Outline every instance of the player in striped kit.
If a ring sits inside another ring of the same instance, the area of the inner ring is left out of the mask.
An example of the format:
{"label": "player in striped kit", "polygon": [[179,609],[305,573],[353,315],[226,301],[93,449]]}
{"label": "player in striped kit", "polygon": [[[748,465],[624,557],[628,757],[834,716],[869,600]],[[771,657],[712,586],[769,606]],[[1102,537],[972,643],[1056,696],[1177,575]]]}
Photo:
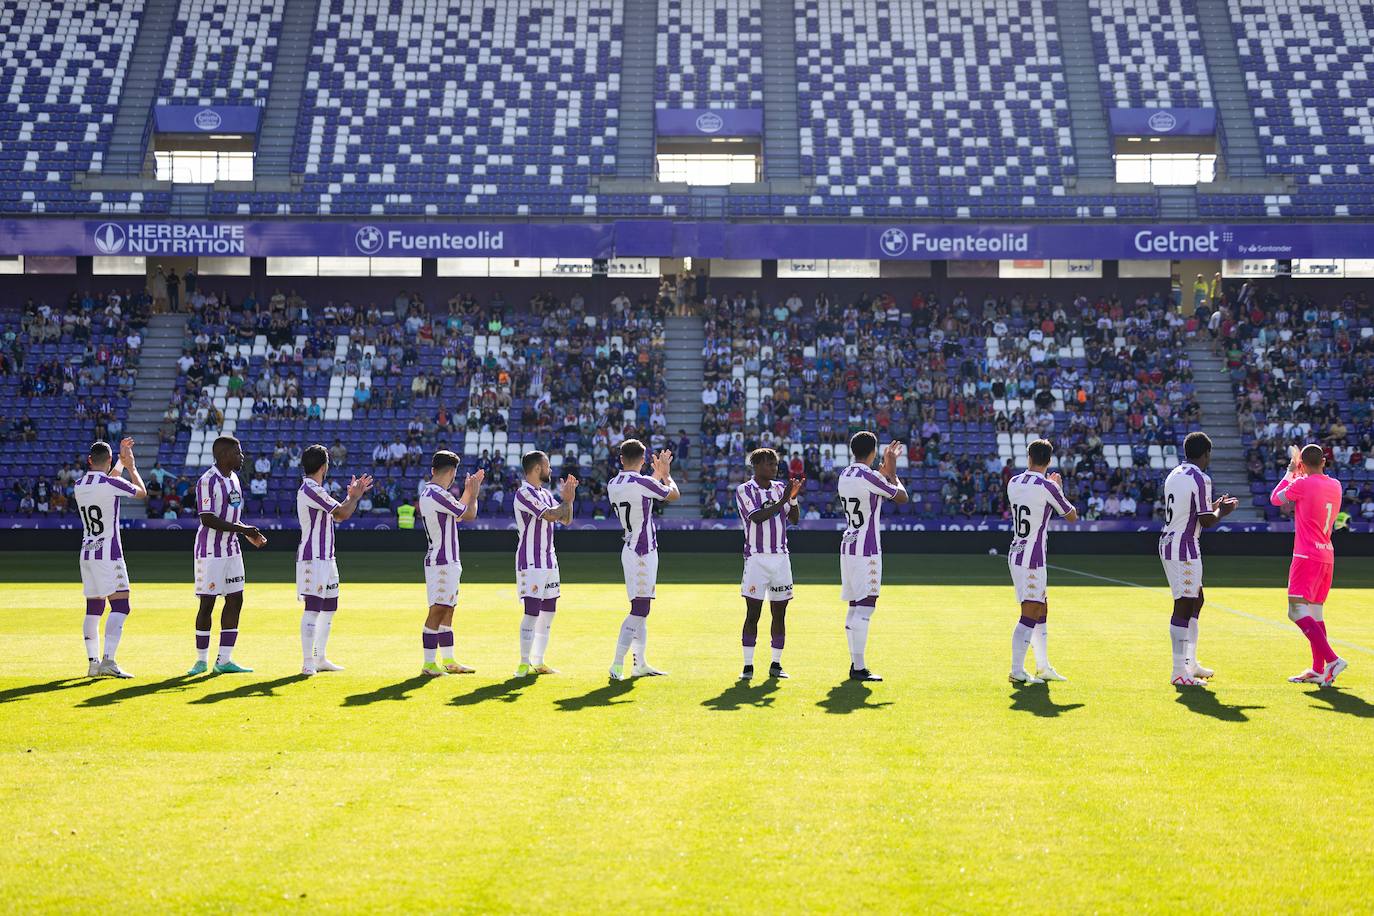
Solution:
{"label": "player in striped kit", "polygon": [[[1008,480],[1007,494],[1014,534],[1007,559],[1020,608],[1020,617],[1013,631],[1011,683],[1041,684],[1048,680],[1067,680],[1050,665],[1047,649],[1047,614],[1046,573],[1047,537],[1050,518],[1056,513],[1072,523],[1078,521],[1078,512],[1063,494],[1061,474],[1046,475],[1053,456],[1053,446],[1047,440],[1037,439],[1028,445],[1028,469]],[[1025,651],[1032,645],[1034,649],[1038,674],[1030,674],[1024,668]]]}
{"label": "player in striped kit", "polygon": [[797,497],[804,483],[804,477],[789,481],[775,480],[779,465],[779,456],[772,448],[759,448],[748,456],[755,476],[737,487],[736,504],[744,526],[744,568],[741,591],[746,604],[746,615],[741,637],[744,659],[740,680],[750,680],[754,674],[753,658],[765,595],[770,602],[772,659],[769,670],[769,678],[788,678],[781,665],[786,632],[785,617],[787,606],[793,596],[793,580],[787,543],[787,523],[797,523],[800,513]]}
{"label": "player in striped kit", "polygon": [[418,508],[428,543],[424,564],[428,605],[427,617],[422,632],[423,663],[422,674],[430,676],[471,673],[475,669],[456,662],[452,622],[462,571],[456,525],[476,518],[478,497],[485,472],[480,469],[466,478],[462,496],[456,500],[450,491],[456,479],[459,458],[453,451],[441,450],[434,454],[431,465],[431,479],[423,486],[418,502]]}
{"label": "player in striped kit", "polygon": [[624,544],[621,555],[630,605],[630,610],[620,629],[610,676],[614,680],[624,680],[624,657],[633,647],[634,663],[631,673],[635,676],[653,676],[666,674],[649,664],[646,657],[647,619],[655,593],[658,567],[657,541],[651,506],[656,501],[674,502],[681,496],[671,476],[672,451],[668,449],[661,450],[652,458],[653,475],[641,474],[646,458],[646,448],[638,439],[627,439],[620,446],[621,472],[608,482],[607,493],[612,509],[624,529]]}
{"label": "player in striped kit", "polygon": [[543,662],[560,591],[560,574],[554,546],[554,528],[556,524],[570,524],[578,481],[571,473],[562,479],[558,497],[545,488],[551,480],[551,467],[547,454],[537,450],[524,454],[521,465],[526,478],[515,493],[514,505],[518,536],[516,560],[517,593],[523,605],[519,635],[520,661],[515,676],[558,673]]}
{"label": "player in striped kit", "polygon": [[232,661],[243,601],[245,575],[239,536],[258,548],[266,545],[266,538],[256,527],[240,524],[243,496],[237,472],[243,467],[243,452],[239,439],[222,435],[212,445],[214,464],[197,482],[196,497],[200,523],[194,543],[195,586],[200,605],[196,619],[196,646],[198,658],[187,675],[204,674],[207,670],[213,612],[217,597],[224,597],[217,659],[213,669],[215,673],[247,673],[252,671]]}
{"label": "player in striped kit", "polygon": [[[83,634],[88,663],[88,676],[133,677],[116,663],[115,656],[129,611],[130,589],[120,536],[120,498],[146,499],[146,490],[135,464],[132,437],[121,441],[119,459],[111,464],[113,456],[109,444],[103,441],[93,442],[88,455],[89,471],[74,483],[74,493],[83,531],[80,559],[80,571],[86,603]],[[108,598],[111,613],[106,624],[103,656],[99,649],[99,623]],[[131,480],[122,479],[126,469]]]}
{"label": "player in striped kit", "polygon": [[1309,444],[1300,449],[1290,448],[1290,464],[1285,477],[1275,486],[1270,498],[1273,505],[1291,504],[1294,508],[1294,546],[1288,585],[1289,616],[1309,641],[1312,657],[1312,667],[1288,680],[1297,683],[1315,683],[1332,687],[1337,676],[1348,667],[1347,661],[1336,654],[1330,645],[1324,620],[1324,603],[1329,595],[1334,571],[1334,549],[1331,539],[1335,517],[1341,510],[1343,490],[1339,482],[1325,473],[1325,452],[1319,444]]}
{"label": "player in striped kit", "polygon": [[882,576],[882,557],[880,533],[880,515],[883,502],[907,503],[910,497],[896,474],[896,463],[904,447],[897,441],[890,442],[883,450],[881,462],[875,473],[872,466],[878,452],[878,439],[872,432],[862,431],[851,437],[850,448],[853,460],[839,475],[838,494],[846,524],[840,547],[841,597],[848,605],[845,628],[851,659],[849,680],[881,682],[881,677],[868,669],[865,656],[869,626],[879,596]]}
{"label": "player in striped kit", "polygon": [[339,577],[335,556],[335,522],[348,520],[354,512],[362,495],[373,487],[373,478],[369,475],[350,478],[345,500],[341,503],[333,498],[322,484],[330,469],[327,447],[317,443],[304,450],[300,463],[304,475],[296,500],[301,539],[296,558],[296,578],[298,595],[304,602],[300,630],[303,659],[302,674],[311,676],[321,671],[339,671],[344,669],[327,659],[326,650],[334,615],[338,607]]}
{"label": "player in striped kit", "polygon": [[1238,507],[1238,500],[1228,495],[1213,500],[1211,480],[1205,472],[1211,462],[1212,442],[1203,432],[1192,432],[1184,439],[1184,460],[1167,475],[1164,486],[1165,520],[1159,543],[1159,553],[1174,600],[1170,631],[1173,660],[1171,683],[1176,686],[1201,686],[1216,673],[1196,660],[1199,617],[1204,601],[1202,560],[1200,550],[1200,531],[1215,525]]}

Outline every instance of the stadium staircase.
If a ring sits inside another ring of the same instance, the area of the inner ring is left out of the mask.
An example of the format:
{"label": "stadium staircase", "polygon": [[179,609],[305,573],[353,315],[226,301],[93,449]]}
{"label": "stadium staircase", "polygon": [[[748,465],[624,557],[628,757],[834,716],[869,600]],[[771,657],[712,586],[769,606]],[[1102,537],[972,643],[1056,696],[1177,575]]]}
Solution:
{"label": "stadium staircase", "polygon": [[1160,208],[1160,218],[1167,221],[1190,221],[1198,218],[1197,195],[1197,188],[1192,186],[1182,186],[1178,187],[1158,187],[1158,196]]}
{"label": "stadium staircase", "polygon": [[796,11],[794,0],[762,0],[764,127],[764,168],[768,179],[798,179],[801,167],[797,85],[799,61],[796,44]]}
{"label": "stadium staircase", "polygon": [[694,446],[682,463],[686,472],[677,479],[683,498],[665,509],[665,514],[671,517],[697,518],[700,514],[701,463],[699,442],[702,413],[701,394],[704,376],[704,360],[702,352],[705,339],[704,320],[700,316],[668,317],[665,324],[665,372],[668,397],[666,408],[669,436],[676,443],[678,430],[685,429]]}
{"label": "stadium staircase", "polygon": [[1194,377],[1195,396],[1201,411],[1203,428],[1212,440],[1213,452],[1209,473],[1215,494],[1228,493],[1240,499],[1240,505],[1230,518],[1237,521],[1263,521],[1263,516],[1251,503],[1250,489],[1245,464],[1245,450],[1237,421],[1233,389],[1222,358],[1212,353],[1209,337],[1196,337],[1188,340],[1187,347]]}
{"label": "stadium staircase", "polygon": [[1242,70],[1228,0],[1197,0],[1197,15],[1214,101],[1217,107],[1220,132],[1223,140],[1225,174],[1230,177],[1261,177],[1265,175],[1264,159],[1260,148],[1244,74]]}
{"label": "stadium staircase", "polygon": [[287,178],[290,173],[302,95],[305,85],[320,0],[285,0],[276,57],[273,67],[270,88],[259,134],[254,175],[263,178]]}
{"label": "stadium staircase", "polygon": [[[145,329],[136,385],[131,393],[129,412],[125,426],[125,434],[136,440],[136,453],[142,457],[141,472],[148,472],[157,454],[158,430],[176,384],[178,368],[176,363],[182,352],[187,316],[183,314],[153,315]],[[145,503],[128,500],[122,509],[129,518],[145,518]]]}
{"label": "stadium staircase", "polygon": [[134,48],[124,77],[119,104],[102,170],[107,175],[139,176],[144,172],[148,154],[147,144],[149,123],[159,83],[166,61],[179,0],[146,0]]}
{"label": "stadium staircase", "polygon": [[1103,103],[1088,0],[1059,0],[1057,19],[1071,120],[1075,163],[1078,177],[1086,179],[1114,179],[1115,171],[1108,122]]}
{"label": "stadium staircase", "polygon": [[655,174],[655,82],[657,51],[658,0],[625,0],[621,66],[618,140],[616,152],[617,176],[625,178],[652,179]]}

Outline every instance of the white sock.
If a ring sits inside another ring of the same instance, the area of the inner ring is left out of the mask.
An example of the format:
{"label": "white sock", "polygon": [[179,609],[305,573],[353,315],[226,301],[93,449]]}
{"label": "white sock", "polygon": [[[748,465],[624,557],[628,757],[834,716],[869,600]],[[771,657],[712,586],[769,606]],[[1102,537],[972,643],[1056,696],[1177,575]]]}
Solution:
{"label": "white sock", "polygon": [[647,635],[647,618],[639,618],[639,624],[638,631],[632,644],[632,654],[637,664],[642,665],[647,665],[646,651]]}
{"label": "white sock", "polygon": [[108,659],[114,659],[122,635],[122,631],[128,614],[114,612],[112,611],[106,621],[103,658]]}
{"label": "white sock", "polygon": [[1032,629],[1031,638],[1031,643],[1038,670],[1045,670],[1051,667],[1048,659],[1047,646],[1047,621],[1041,621]]}
{"label": "white sock", "polygon": [[197,630],[195,634],[197,638],[197,656],[199,661],[204,662],[208,662],[209,648],[212,632],[208,630],[203,631]]}
{"label": "white sock", "polygon": [[519,641],[520,659],[522,664],[531,664],[531,651],[535,633],[537,617],[522,613],[519,631]]}
{"label": "white sock", "polygon": [[746,666],[752,666],[754,661],[755,645],[742,645],[744,664]]}
{"label": "white sock", "polygon": [[1197,664],[1197,649],[1199,622],[1198,617],[1193,617],[1189,619],[1188,631],[1189,647],[1188,656],[1189,660],[1195,665]]}
{"label": "white sock", "polygon": [[100,616],[89,614],[83,616],[83,638],[88,660],[96,661],[100,660],[99,649],[99,628]]}
{"label": "white sock", "polygon": [[[236,641],[237,629],[230,630],[221,630],[221,642],[218,648],[216,664],[226,664],[231,661],[234,645]],[[225,644],[224,639],[225,635],[230,633],[234,634],[234,641],[229,644]]]}
{"label": "white sock", "polygon": [[316,622],[314,647],[313,652],[314,657],[318,659],[326,659],[326,647],[331,632],[335,611],[321,611]]}
{"label": "white sock", "polygon": [[316,629],[319,612],[312,610],[303,610],[300,625],[300,635],[304,664],[309,665],[313,661],[315,650]]}
{"label": "white sock", "polygon": [[1175,625],[1171,623],[1169,628],[1172,648],[1173,670],[1174,677],[1187,675],[1188,664],[1191,658],[1190,647],[1189,628]]}
{"label": "white sock", "polygon": [[862,606],[854,608],[851,626],[852,643],[851,652],[852,665],[856,669],[865,669],[865,653],[871,616],[873,612],[873,608]]}
{"label": "white sock", "polygon": [[1018,620],[1013,630],[1012,649],[1012,673],[1019,673],[1024,672],[1024,662],[1027,651],[1031,644],[1034,630]]}
{"label": "white sock", "polygon": [[422,632],[423,636],[434,636],[436,644],[432,646],[424,645],[424,660],[425,664],[432,664],[436,662],[437,644],[437,636],[438,630],[427,627],[423,627]]}
{"label": "white sock", "polygon": [[854,654],[854,632],[853,627],[855,616],[855,608],[851,606],[847,611],[845,621],[845,633],[848,650],[851,656],[851,662]]}
{"label": "white sock", "polygon": [[542,666],[551,632],[551,628],[556,612],[550,611],[542,611],[535,624],[533,644],[530,656],[532,664]]}
{"label": "white sock", "polygon": [[623,664],[625,656],[638,635],[643,618],[629,614],[622,623],[617,642],[614,660],[614,664],[618,666]]}
{"label": "white sock", "polygon": [[452,626],[447,625],[439,626],[436,632],[440,634],[440,642],[438,650],[441,654],[442,660],[447,661],[453,659],[456,654],[456,643],[450,639],[445,639],[444,634],[452,634],[454,631]]}

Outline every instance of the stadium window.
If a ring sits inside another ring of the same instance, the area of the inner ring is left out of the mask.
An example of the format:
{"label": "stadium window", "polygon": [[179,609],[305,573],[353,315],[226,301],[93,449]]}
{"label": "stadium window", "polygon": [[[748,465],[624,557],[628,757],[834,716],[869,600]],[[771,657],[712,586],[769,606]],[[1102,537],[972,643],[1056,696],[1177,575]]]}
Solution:
{"label": "stadium window", "polygon": [[832,259],[827,262],[828,273],[830,278],[880,278],[882,264],[879,260],[857,259]]}
{"label": "stadium window", "polygon": [[732,278],[758,278],[762,276],[762,260],[731,260],[711,258],[709,262],[709,275],[713,277]]}
{"label": "stadium window", "polygon": [[541,270],[541,258],[490,258],[489,263],[489,277],[539,277]]}
{"label": "stadium window", "polygon": [[15,275],[24,273],[24,260],[23,256],[0,256],[0,275]]}
{"label": "stadium window", "polygon": [[219,181],[253,181],[254,153],[250,151],[188,150],[155,151],[157,180],[189,184],[209,184]]}
{"label": "stadium window", "polygon": [[318,275],[318,259],[313,257],[267,257],[266,262],[266,276],[301,277],[310,277]]}
{"label": "stadium window", "polygon": [[251,276],[251,258],[219,257],[201,257],[198,260],[197,271],[200,276]]}
{"label": "stadium window", "polygon": [[1116,181],[1124,183],[1138,183],[1162,186],[1191,186],[1215,181],[1216,154],[1178,153],[1116,154]]}
{"label": "stadium window", "polygon": [[777,276],[782,279],[801,278],[826,278],[830,277],[829,264],[826,260],[804,259],[779,259],[777,265]]}
{"label": "stadium window", "polygon": [[1052,275],[1049,260],[999,260],[998,265],[998,277],[1003,278],[1048,278]]}
{"label": "stadium window", "polygon": [[438,258],[436,265],[436,275],[440,277],[489,277],[489,258],[459,258]]}
{"label": "stadium window", "polygon": [[319,257],[317,268],[318,276],[341,277],[370,277],[370,259],[366,257]]}
{"label": "stadium window", "polygon": [[752,154],[708,154],[704,153],[672,154],[659,153],[658,158],[658,181],[699,186],[720,186],[755,183],[759,181],[759,156]]}
{"label": "stadium window", "polygon": [[1098,260],[1084,260],[1071,259],[1067,260],[1050,260],[1050,278],[1102,278],[1102,262]]}
{"label": "stadium window", "polygon": [[388,258],[371,258],[369,268],[371,277],[422,277],[422,259],[417,257],[390,257]]}
{"label": "stadium window", "polygon": [[540,258],[540,277],[589,277],[593,275],[593,259]]}
{"label": "stadium window", "polygon": [[1172,262],[1168,260],[1123,260],[1118,262],[1118,277],[1123,278],[1169,278],[1172,273]]}
{"label": "stadium window", "polygon": [[146,258],[141,256],[94,256],[92,260],[92,274],[99,276],[142,275],[147,274]]}
{"label": "stadium window", "polygon": [[1367,278],[1374,277],[1374,259],[1346,259],[1344,263],[1345,278]]}
{"label": "stadium window", "polygon": [[607,271],[607,276],[614,277],[658,277],[660,273],[660,263],[658,258],[636,257],[628,258],[614,258],[609,261]]}
{"label": "stadium window", "polygon": [[23,261],[25,275],[75,275],[77,271],[77,261],[76,257],[52,256],[26,256]]}

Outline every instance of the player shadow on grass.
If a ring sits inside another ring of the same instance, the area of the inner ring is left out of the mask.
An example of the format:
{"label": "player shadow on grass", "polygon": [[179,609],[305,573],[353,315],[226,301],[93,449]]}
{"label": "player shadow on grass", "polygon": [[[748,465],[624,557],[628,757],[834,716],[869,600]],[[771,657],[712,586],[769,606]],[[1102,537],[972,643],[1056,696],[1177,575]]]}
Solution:
{"label": "player shadow on grass", "polygon": [[1082,708],[1087,704],[1082,703],[1056,704],[1047,684],[1021,685],[1014,688],[1011,697],[1012,701],[1009,710],[1027,712],[1038,717],[1057,717],[1067,712]]}
{"label": "player shadow on grass", "polygon": [[251,682],[229,690],[209,694],[189,702],[193,705],[211,704],[227,700],[248,698],[257,696],[268,697],[277,697],[276,688],[300,681],[309,680],[308,676],[303,674],[295,674],[272,680]]}
{"label": "player shadow on grass", "polygon": [[1192,712],[1212,717],[1220,721],[1231,722],[1246,722],[1250,720],[1245,711],[1264,709],[1268,708],[1261,705],[1236,705],[1222,703],[1212,690],[1193,687],[1178,687],[1176,702]]}
{"label": "player shadow on grass", "polygon": [[354,707],[363,706],[382,701],[402,701],[410,698],[410,693],[422,685],[440,679],[421,674],[393,684],[385,685],[369,692],[350,695],[345,697],[342,706],[347,707]]}
{"label": "player shadow on grass", "polygon": [[101,707],[115,704],[126,700],[161,692],[166,692],[185,690],[206,679],[205,678],[185,675],[179,675],[160,681],[136,684],[106,693],[89,697],[75,705],[79,708]]}
{"label": "player shadow on grass", "polygon": [[1310,691],[1306,695],[1312,699],[1322,701],[1328,705],[1324,707],[1315,705],[1311,708],[1327,711],[1342,713],[1361,718],[1374,718],[1374,704],[1355,694],[1350,693],[1341,688],[1332,686]]}
{"label": "player shadow on grass", "polygon": [[455,696],[448,702],[455,706],[468,706],[491,700],[512,703],[521,696],[524,689],[534,683],[534,677],[511,677],[504,681],[490,684],[474,689],[468,693]]}
{"label": "player shadow on grass", "polygon": [[780,686],[780,680],[776,678],[768,678],[755,684],[747,681],[736,681],[717,696],[703,701],[700,705],[715,711],[736,711],[745,706],[760,708],[767,708],[772,706],[776,698],[771,695],[777,692]]}
{"label": "player shadow on grass", "polygon": [[874,692],[861,681],[845,680],[831,689],[823,700],[815,704],[830,714],[848,714],[861,709],[879,709],[893,705],[891,700],[874,703],[867,702]]}
{"label": "player shadow on grass", "polygon": [[631,679],[617,681],[612,679],[606,686],[595,689],[584,695],[557,699],[553,702],[559,711],[577,711],[588,708],[628,704],[628,699],[617,699],[623,697],[633,689],[635,681]]}
{"label": "player shadow on grass", "polygon": [[33,684],[24,685],[0,691],[0,704],[21,700],[29,696],[63,690],[98,683],[98,679],[83,677],[74,677]]}

